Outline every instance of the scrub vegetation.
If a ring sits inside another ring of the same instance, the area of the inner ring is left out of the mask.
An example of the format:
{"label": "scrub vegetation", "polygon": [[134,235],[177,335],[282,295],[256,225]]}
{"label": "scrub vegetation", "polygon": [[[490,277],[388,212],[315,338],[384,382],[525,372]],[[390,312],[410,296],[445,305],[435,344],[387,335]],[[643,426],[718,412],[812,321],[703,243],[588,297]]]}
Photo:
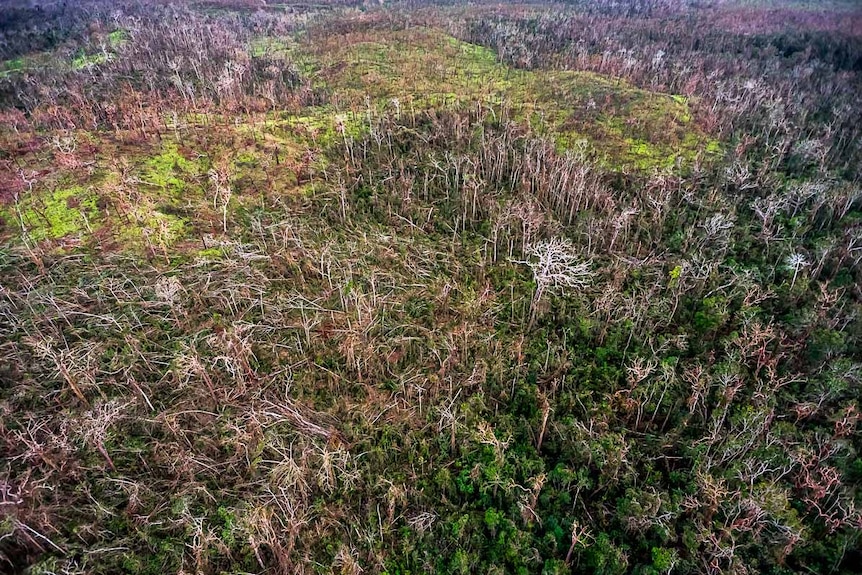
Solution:
{"label": "scrub vegetation", "polygon": [[862,15],[853,2],[575,0],[565,3],[263,3],[223,0],[190,3],[80,1],[9,4],[0,19],[0,572],[35,574],[436,573],[596,574],[600,575],[858,573],[862,562],[862,439],[859,432],[862,368]]}

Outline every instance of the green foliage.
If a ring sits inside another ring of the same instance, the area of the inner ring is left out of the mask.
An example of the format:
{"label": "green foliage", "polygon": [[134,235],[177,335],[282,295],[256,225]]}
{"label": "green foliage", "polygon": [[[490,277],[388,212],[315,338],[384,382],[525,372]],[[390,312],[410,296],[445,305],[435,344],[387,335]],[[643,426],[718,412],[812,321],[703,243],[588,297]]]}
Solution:
{"label": "green foliage", "polygon": [[659,547],[653,547],[651,551],[653,564],[651,565],[656,572],[661,573],[665,573],[670,572],[674,564],[673,551]]}
{"label": "green foliage", "polygon": [[620,575],[625,572],[628,566],[625,557],[624,550],[613,543],[610,537],[607,533],[603,532],[597,535],[595,542],[588,547],[583,553],[584,566],[592,572],[598,575]]}

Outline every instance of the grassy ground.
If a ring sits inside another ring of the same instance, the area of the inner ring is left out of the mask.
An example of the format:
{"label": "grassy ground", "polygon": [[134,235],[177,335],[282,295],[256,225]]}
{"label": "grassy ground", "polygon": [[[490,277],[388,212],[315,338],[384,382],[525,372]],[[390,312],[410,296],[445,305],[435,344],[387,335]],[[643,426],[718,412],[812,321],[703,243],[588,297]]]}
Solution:
{"label": "grassy ground", "polygon": [[[116,57],[129,40],[129,34],[126,30],[119,29],[109,32],[95,33],[90,40],[90,47],[73,49],[69,46],[62,46],[50,52],[35,52],[12,59],[0,62],[0,78],[12,74],[25,73],[39,68],[48,67],[56,69],[87,70],[87,68],[105,63]],[[66,54],[69,50],[73,50],[70,56]]]}
{"label": "grassy ground", "polygon": [[[554,138],[560,150],[585,150],[608,169],[645,172],[680,169],[720,151],[718,144],[698,128],[683,97],[653,93],[593,73],[521,71],[499,63],[495,54],[485,48],[465,43],[431,28],[406,32],[356,33],[320,41],[260,38],[251,43],[250,56],[274,52],[295,58],[317,85],[332,94],[330,104],[293,114],[275,113],[226,126],[224,117],[199,115],[182,119],[179,129],[192,135],[181,138],[177,132],[156,147],[112,144],[108,136],[80,131],[67,137],[92,147],[91,157],[76,151],[64,155],[60,147],[24,158],[30,167],[51,171],[34,193],[23,195],[18,206],[0,206],[4,235],[11,238],[24,229],[34,241],[64,239],[66,244],[135,247],[146,246],[151,253],[162,253],[181,240],[191,240],[214,231],[220,207],[213,204],[208,173],[217,164],[227,165],[234,177],[252,187],[265,185],[271,192],[284,193],[301,184],[307,184],[325,169],[325,150],[368,131],[368,114],[413,115],[435,109],[467,110],[480,106],[529,126],[534,133]],[[239,194],[228,202],[231,212],[253,200]],[[277,162],[292,166],[289,174],[275,167]],[[115,42],[124,42],[126,37],[117,31]]]}
{"label": "grassy ground", "polygon": [[316,37],[302,47],[310,57],[314,77],[336,95],[336,103],[354,109],[361,108],[369,98],[374,106],[392,105],[393,99],[405,111],[442,106],[464,106],[479,105],[510,108],[514,117],[557,139],[562,150],[583,139],[608,167],[648,171],[674,168],[678,163],[689,164],[705,154],[717,152],[717,144],[701,131],[692,120],[685,98],[653,93],[632,87],[623,81],[589,73],[530,71],[519,70],[500,63],[496,55],[486,48],[465,43],[432,29],[414,29],[403,32],[349,34],[322,41]]}

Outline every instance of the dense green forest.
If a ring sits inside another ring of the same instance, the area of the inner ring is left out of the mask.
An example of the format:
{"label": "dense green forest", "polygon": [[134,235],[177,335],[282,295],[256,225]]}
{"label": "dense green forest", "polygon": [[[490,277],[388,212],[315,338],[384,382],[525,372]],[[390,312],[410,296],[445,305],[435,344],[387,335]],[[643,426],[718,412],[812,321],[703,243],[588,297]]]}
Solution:
{"label": "dense green forest", "polygon": [[768,575],[862,573],[862,435],[862,10],[855,2],[754,0],[573,0],[567,3],[279,1],[0,1],[0,574],[413,574]]}

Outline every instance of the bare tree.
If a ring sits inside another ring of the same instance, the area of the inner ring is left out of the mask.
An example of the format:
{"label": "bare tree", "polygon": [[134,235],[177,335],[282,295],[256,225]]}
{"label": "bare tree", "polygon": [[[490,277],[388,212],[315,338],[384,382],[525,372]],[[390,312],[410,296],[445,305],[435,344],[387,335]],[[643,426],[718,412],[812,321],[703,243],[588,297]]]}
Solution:
{"label": "bare tree", "polygon": [[785,265],[794,272],[791,284],[791,291],[795,285],[795,282],[801,269],[810,266],[810,262],[805,255],[797,252],[789,255],[785,260]]}
{"label": "bare tree", "polygon": [[227,233],[227,212],[232,195],[231,178],[231,171],[228,165],[224,165],[221,169],[210,169],[209,176],[213,191],[213,205],[214,209],[221,209],[222,215],[222,225],[224,233]]}
{"label": "bare tree", "polygon": [[569,239],[556,237],[549,240],[543,240],[527,248],[526,252],[532,258],[525,263],[532,269],[536,286],[531,303],[530,314],[530,328],[534,323],[538,305],[547,291],[561,288],[582,289],[589,284],[594,274],[591,270],[591,261],[582,261],[576,252],[573,245]]}

